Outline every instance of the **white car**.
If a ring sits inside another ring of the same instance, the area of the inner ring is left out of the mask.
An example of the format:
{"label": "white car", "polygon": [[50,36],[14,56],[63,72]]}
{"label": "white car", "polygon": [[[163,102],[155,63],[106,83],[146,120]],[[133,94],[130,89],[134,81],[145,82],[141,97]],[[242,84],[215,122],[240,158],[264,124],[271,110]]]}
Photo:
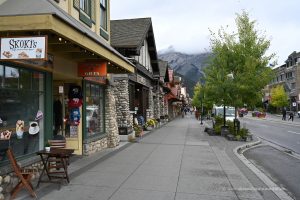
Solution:
{"label": "white car", "polygon": [[[234,121],[235,117],[235,108],[233,107],[226,106],[226,122],[227,120],[231,121]],[[214,108],[213,106],[213,111],[212,111],[214,115],[214,116],[218,116],[223,117],[224,109],[224,107],[222,106],[215,106]]]}

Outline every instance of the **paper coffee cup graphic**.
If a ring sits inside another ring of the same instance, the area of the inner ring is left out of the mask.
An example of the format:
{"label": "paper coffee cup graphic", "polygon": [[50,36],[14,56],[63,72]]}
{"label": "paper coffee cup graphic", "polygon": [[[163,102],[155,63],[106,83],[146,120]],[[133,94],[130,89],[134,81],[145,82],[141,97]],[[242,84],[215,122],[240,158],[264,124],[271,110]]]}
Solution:
{"label": "paper coffee cup graphic", "polygon": [[42,53],[42,49],[41,48],[37,48],[36,51],[36,58],[41,58]]}

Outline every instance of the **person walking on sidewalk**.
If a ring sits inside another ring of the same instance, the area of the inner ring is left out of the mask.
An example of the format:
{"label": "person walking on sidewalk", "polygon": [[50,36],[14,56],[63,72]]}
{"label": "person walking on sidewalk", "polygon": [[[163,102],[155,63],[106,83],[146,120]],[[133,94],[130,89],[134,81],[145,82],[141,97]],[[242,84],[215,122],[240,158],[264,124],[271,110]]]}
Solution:
{"label": "person walking on sidewalk", "polygon": [[289,117],[288,121],[291,120],[293,121],[294,117],[294,116],[293,112],[291,112],[289,113]]}
{"label": "person walking on sidewalk", "polygon": [[286,108],[284,107],[282,111],[282,120],[286,120]]}

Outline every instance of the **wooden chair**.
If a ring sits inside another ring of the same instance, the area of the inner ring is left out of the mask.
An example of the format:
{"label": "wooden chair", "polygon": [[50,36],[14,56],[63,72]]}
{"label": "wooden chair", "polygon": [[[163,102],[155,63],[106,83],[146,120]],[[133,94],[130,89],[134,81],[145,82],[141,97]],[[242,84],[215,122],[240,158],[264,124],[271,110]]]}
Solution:
{"label": "wooden chair", "polygon": [[[63,166],[61,162],[61,158],[51,157],[49,159],[49,164],[48,169],[52,169],[55,168],[57,170],[61,169]],[[48,140],[49,145],[50,143],[50,148],[66,148],[66,140],[63,139],[59,140],[55,139],[53,140]],[[66,159],[66,164],[69,165],[69,159],[66,158],[65,161]]]}
{"label": "wooden chair", "polygon": [[10,198],[11,200],[15,198],[18,192],[23,188],[27,189],[31,196],[35,198],[37,198],[37,196],[33,189],[33,187],[30,181],[33,174],[32,172],[27,171],[25,172],[21,169],[16,160],[12,150],[11,148],[8,148],[7,152],[7,156],[16,175],[20,180],[19,182],[14,188],[11,192],[11,196]]}
{"label": "wooden chair", "polygon": [[48,140],[48,144],[49,143],[51,148],[65,148],[66,146],[66,140]]}

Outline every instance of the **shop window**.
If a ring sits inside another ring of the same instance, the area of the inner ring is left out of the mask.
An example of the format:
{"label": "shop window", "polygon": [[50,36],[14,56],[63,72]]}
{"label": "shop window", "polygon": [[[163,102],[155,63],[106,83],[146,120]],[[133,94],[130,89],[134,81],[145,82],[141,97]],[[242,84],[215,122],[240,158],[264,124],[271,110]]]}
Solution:
{"label": "shop window", "polygon": [[19,74],[19,70],[17,68],[9,67],[5,67],[4,70],[5,76],[4,80],[5,88],[13,88],[17,89],[18,88]]}
{"label": "shop window", "polygon": [[97,84],[90,83],[86,83],[86,96],[86,133],[88,137],[90,137],[96,135],[104,134],[105,130],[104,121],[104,91],[103,87]]}
{"label": "shop window", "polygon": [[[14,67],[0,65],[0,77],[3,83],[0,89],[0,132],[7,130],[13,131],[10,140],[10,146],[13,150],[16,156],[22,156],[34,153],[42,148],[42,140],[44,132],[44,128],[43,119],[38,121],[38,129],[33,128],[40,131],[34,133],[30,127],[30,123],[35,121],[36,115],[39,110],[44,112],[44,74],[25,69]],[[24,121],[23,128],[16,132],[17,125],[16,124],[18,120]],[[33,87],[33,74],[38,74],[35,81],[39,88]],[[0,156],[0,161],[5,160],[5,155]]]}

